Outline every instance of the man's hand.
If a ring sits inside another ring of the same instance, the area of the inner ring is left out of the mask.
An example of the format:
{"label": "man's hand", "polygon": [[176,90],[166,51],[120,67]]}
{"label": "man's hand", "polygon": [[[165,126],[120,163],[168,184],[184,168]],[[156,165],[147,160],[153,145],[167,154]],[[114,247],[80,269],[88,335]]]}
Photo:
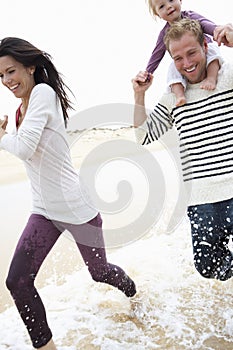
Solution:
{"label": "man's hand", "polygon": [[134,111],[134,127],[138,127],[143,124],[144,121],[146,120],[147,116],[145,109],[145,94],[146,90],[150,87],[151,83],[152,85],[153,77],[151,73],[140,71],[136,76],[136,77],[132,79],[132,83],[134,91],[135,106]]}
{"label": "man's hand", "polygon": [[133,88],[136,94],[137,93],[144,93],[151,85],[153,81],[153,76],[152,74],[145,71],[140,71],[136,76],[136,77],[132,79]]}
{"label": "man's hand", "polygon": [[229,47],[233,47],[233,26],[230,22],[229,24],[218,26],[215,28],[214,33],[214,40],[217,41],[217,42],[219,46],[223,43],[224,45]]}

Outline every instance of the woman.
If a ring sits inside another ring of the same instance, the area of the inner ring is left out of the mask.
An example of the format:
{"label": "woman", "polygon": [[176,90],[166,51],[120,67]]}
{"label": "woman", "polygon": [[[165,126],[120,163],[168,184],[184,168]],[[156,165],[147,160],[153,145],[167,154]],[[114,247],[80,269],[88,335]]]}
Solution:
{"label": "woman", "polygon": [[31,215],[18,243],[11,263],[6,283],[30,335],[34,348],[52,350],[56,349],[52,339],[52,334],[47,322],[45,309],[38,293],[34,285],[35,278],[43,261],[63,231],[67,229],[73,236],[93,280],[110,284],[125,293],[127,297],[133,296],[136,292],[135,284],[125,273],[121,268],[107,262],[102,231],[102,223],[100,215],[93,206],[79,178],[72,165],[65,130],[68,117],[67,110],[72,107],[66,92],[66,87],[61,77],[54,66],[49,55],[22,39],[9,37],[2,40],[0,44],[0,75],[2,82],[17,98],[21,99],[21,103],[16,113],[16,120],[15,131],[11,134],[6,133],[7,117],[0,121],[0,146],[21,159],[24,163],[31,185],[33,203]]}

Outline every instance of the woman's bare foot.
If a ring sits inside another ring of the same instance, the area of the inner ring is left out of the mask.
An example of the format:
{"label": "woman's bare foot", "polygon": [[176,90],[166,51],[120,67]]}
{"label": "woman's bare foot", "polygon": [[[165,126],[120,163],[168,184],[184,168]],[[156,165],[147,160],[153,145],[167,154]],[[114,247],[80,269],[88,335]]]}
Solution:
{"label": "woman's bare foot", "polygon": [[52,339],[46,344],[46,345],[38,349],[43,350],[57,350],[57,349]]}

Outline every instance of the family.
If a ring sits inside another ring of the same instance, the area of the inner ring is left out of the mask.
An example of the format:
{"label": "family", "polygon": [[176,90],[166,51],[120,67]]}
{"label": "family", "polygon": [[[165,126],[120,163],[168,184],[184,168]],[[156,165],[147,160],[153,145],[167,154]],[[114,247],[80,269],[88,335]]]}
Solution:
{"label": "family", "polygon": [[[223,281],[233,277],[233,256],[228,246],[230,236],[233,232],[233,148],[232,144],[233,132],[233,65],[223,61],[218,47],[222,44],[233,48],[233,28],[232,24],[218,25],[191,11],[181,11],[181,0],[148,0],[149,6],[152,13],[166,21],[145,71],[140,71],[132,81],[135,99],[134,122],[135,129],[141,129],[140,142],[145,145],[159,139],[165,132],[174,127],[178,133],[184,184],[191,185],[192,189],[188,204],[187,213],[190,221],[193,247],[194,263],[198,272],[205,278],[213,278]],[[105,283],[117,288],[129,298],[137,295],[135,283],[122,268],[107,261],[103,235],[101,215],[92,203],[88,193],[73,166],[66,137],[66,127],[68,120],[68,110],[73,107],[67,93],[68,89],[53,63],[50,55],[23,39],[12,37],[6,37],[0,41],[0,77],[3,85],[20,100],[15,119],[15,130],[11,133],[7,132],[8,116],[0,120],[0,147],[23,160],[31,185],[32,199],[32,211],[16,247],[9,270],[6,283],[30,337],[33,347],[37,349],[55,350],[52,333],[47,321],[45,308],[34,283],[41,265],[59,237],[67,229],[73,237],[91,276],[94,281]],[[166,50],[170,53],[172,62],[168,70],[168,87],[150,115],[146,115],[145,100],[146,92],[153,82],[153,73],[162,59]],[[43,193],[47,194],[45,201]]]}

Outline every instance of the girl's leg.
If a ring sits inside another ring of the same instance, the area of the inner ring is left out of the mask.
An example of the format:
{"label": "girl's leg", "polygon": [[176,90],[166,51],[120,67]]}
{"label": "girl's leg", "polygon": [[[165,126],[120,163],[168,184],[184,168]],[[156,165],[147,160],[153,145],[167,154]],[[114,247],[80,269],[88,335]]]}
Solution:
{"label": "girl's leg", "polygon": [[214,43],[208,43],[207,60],[207,77],[201,83],[200,87],[203,89],[210,90],[214,90],[216,87],[219,69],[220,69],[224,61],[221,55],[221,53],[219,47]]}
{"label": "girl's leg", "polygon": [[176,98],[176,106],[181,106],[185,104],[186,102],[185,92],[186,86],[187,84],[185,79],[178,71],[175,66],[174,61],[172,61],[168,68],[167,81],[168,90],[169,92],[171,91],[175,94]]}
{"label": "girl's leg", "polygon": [[226,208],[223,203],[219,202],[220,203],[207,204],[189,207],[188,210],[188,215],[190,220],[194,255],[194,263],[196,268],[201,275],[206,278],[215,278],[223,281],[232,277],[233,270],[232,269],[232,264],[233,258],[228,246],[229,240],[229,233],[226,225],[227,221],[224,222],[224,216],[226,219]]}
{"label": "girl's leg", "polygon": [[109,284],[117,288],[127,295],[127,297],[132,297],[136,292],[136,288],[134,283],[126,273],[119,266],[111,264],[107,262],[102,229],[102,220],[99,214],[95,218],[84,224],[78,225],[66,225],[66,227],[70,232],[74,238],[82,256],[84,261],[87,266],[90,273],[92,277],[95,281]]}
{"label": "girl's leg", "polygon": [[213,90],[216,88],[217,82],[218,74],[220,67],[219,61],[217,59],[212,61],[211,61],[207,67],[207,76],[201,83],[200,88],[207,90]]}
{"label": "girl's leg", "polygon": [[22,319],[26,326],[32,341],[34,347],[39,348],[45,345],[51,340],[52,336],[51,330],[49,328],[47,322],[45,309],[40,297],[34,285],[34,281],[39,269],[45,258],[57,240],[61,233],[53,224],[51,221],[40,215],[32,214],[24,230],[16,248],[10,267],[9,273],[7,279],[6,284],[11,293]]}
{"label": "girl's leg", "polygon": [[173,83],[175,84],[171,84],[171,91],[175,94],[176,98],[176,105],[177,107],[180,106],[184,105],[186,103],[186,99],[183,85],[180,83]]}

